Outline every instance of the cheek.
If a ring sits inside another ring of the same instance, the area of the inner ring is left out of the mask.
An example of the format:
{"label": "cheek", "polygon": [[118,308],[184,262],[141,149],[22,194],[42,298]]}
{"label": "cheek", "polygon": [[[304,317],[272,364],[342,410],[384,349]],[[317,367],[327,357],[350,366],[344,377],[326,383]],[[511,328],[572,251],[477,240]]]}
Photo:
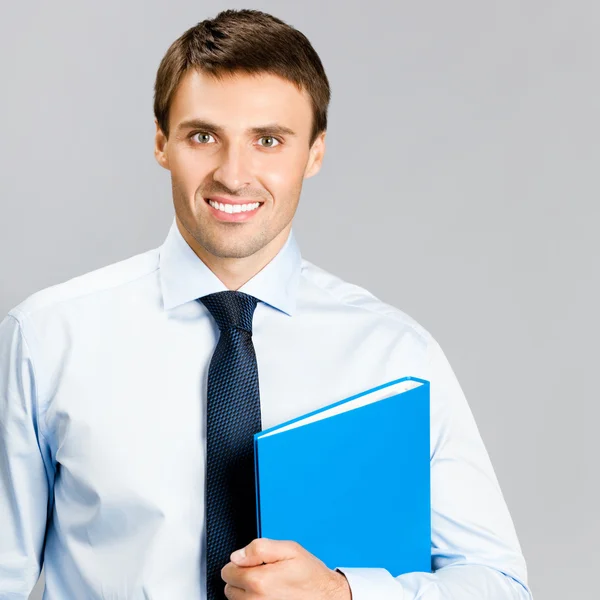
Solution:
{"label": "cheek", "polygon": [[306,161],[301,158],[295,157],[277,157],[277,159],[281,158],[281,160],[274,160],[271,156],[272,160],[263,162],[260,169],[260,176],[263,184],[275,197],[287,195],[296,191],[300,182],[302,181]]}
{"label": "cheek", "polygon": [[172,177],[178,183],[178,187],[186,191],[188,195],[193,195],[205,178],[208,172],[206,161],[199,160],[198,154],[187,152],[177,152],[169,157]]}

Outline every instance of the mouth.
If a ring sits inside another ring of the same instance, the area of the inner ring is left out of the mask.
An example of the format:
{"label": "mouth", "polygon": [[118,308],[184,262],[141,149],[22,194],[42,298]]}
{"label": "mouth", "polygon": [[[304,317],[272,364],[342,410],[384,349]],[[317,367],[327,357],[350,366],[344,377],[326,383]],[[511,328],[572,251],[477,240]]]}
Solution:
{"label": "mouth", "polygon": [[211,213],[220,221],[233,222],[244,222],[253,218],[260,210],[265,201],[249,201],[242,203],[237,202],[233,203],[225,201],[225,199],[215,198],[205,198],[205,202],[209,207]]}

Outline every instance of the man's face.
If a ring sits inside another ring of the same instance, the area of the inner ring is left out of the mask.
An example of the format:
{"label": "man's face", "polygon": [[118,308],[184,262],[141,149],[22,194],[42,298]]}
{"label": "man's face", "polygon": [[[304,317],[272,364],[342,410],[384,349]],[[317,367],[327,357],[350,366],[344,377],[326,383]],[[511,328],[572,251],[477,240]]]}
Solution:
{"label": "man's face", "polygon": [[[219,81],[199,71],[193,70],[186,73],[176,91],[170,108],[169,121],[170,134],[167,140],[157,125],[155,156],[159,163],[171,172],[174,207],[179,220],[196,243],[212,255],[223,258],[242,258],[271,247],[277,252],[287,237],[298,203],[304,178],[312,176],[319,170],[324,152],[324,131],[309,148],[313,116],[309,95],[284,79],[268,74],[251,76],[246,74],[229,75]],[[227,206],[226,199],[236,203],[242,200],[248,210],[242,212]],[[226,212],[212,206],[207,200],[221,196]],[[260,202],[258,209],[251,205]]]}

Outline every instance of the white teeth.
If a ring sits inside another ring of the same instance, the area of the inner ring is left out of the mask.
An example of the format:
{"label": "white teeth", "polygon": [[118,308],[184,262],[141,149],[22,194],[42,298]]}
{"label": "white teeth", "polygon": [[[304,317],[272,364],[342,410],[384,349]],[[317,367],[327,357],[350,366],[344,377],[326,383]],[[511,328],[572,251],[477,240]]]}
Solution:
{"label": "white teeth", "polygon": [[250,204],[245,204],[241,205],[237,204],[234,205],[230,204],[217,203],[209,199],[209,204],[214,208],[221,211],[229,214],[243,212],[251,211],[256,209],[261,204],[257,202]]}

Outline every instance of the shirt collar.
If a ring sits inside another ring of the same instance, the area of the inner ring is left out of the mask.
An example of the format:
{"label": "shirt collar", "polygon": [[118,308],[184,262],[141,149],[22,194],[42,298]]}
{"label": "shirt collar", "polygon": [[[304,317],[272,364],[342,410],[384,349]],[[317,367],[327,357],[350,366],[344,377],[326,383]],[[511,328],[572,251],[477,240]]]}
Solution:
{"label": "shirt collar", "polygon": [[[167,310],[203,296],[228,289],[195,253],[180,233],[174,216],[166,239],[159,249],[159,273],[164,309]],[[301,267],[301,253],[293,232],[291,230],[288,238],[278,254],[260,271],[242,286],[238,291],[249,294],[279,310],[291,316],[295,312],[297,291]]]}

